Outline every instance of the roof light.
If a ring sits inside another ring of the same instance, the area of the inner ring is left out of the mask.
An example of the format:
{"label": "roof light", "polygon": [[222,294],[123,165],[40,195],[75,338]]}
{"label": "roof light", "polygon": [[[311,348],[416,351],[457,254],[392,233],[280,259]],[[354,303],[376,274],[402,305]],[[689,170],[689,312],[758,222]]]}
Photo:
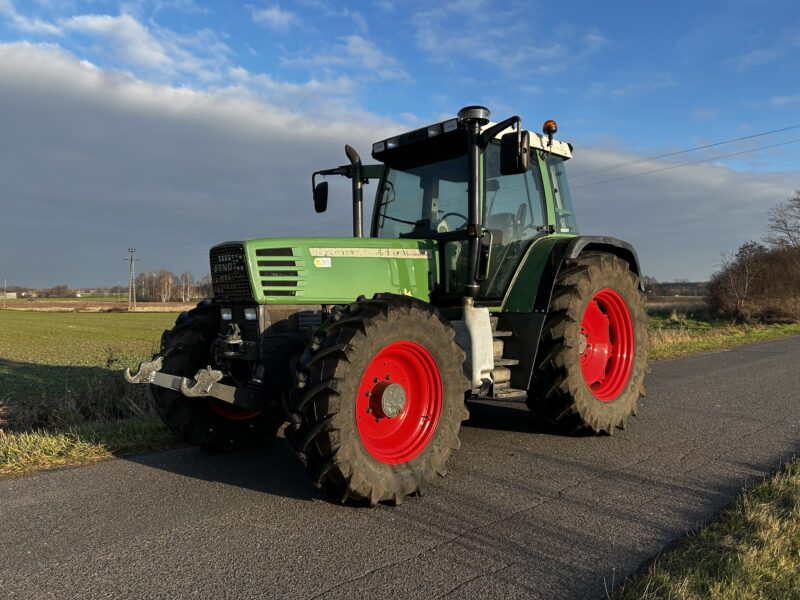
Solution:
{"label": "roof light", "polygon": [[386,140],[386,149],[388,150],[396,148],[398,145],[398,139],[397,137]]}
{"label": "roof light", "polygon": [[544,122],[543,127],[543,133],[547,135],[548,139],[548,146],[552,148],[553,136],[557,131],[557,124],[554,120],[550,119]]}
{"label": "roof light", "polygon": [[372,149],[373,154],[383,152],[385,148],[385,143],[382,141],[373,144]]}
{"label": "roof light", "polygon": [[448,133],[457,129],[458,127],[458,118],[453,119],[443,122],[443,129],[444,133]]}
{"label": "roof light", "polygon": [[427,128],[427,133],[428,137],[434,137],[440,134],[442,129],[442,128],[441,124],[434,124],[436,125],[432,125]]}

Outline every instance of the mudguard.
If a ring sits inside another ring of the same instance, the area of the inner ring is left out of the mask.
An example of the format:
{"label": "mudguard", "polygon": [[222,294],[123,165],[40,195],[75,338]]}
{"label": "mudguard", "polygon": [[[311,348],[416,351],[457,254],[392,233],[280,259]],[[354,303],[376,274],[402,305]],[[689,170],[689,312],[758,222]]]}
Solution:
{"label": "mudguard", "polygon": [[517,389],[528,389],[533,371],[542,329],[552,296],[556,278],[566,261],[576,258],[582,253],[588,251],[608,252],[627,262],[638,277],[640,290],[644,291],[638,257],[632,245],[622,240],[607,236],[576,236],[572,237],[546,237],[533,244],[530,251],[525,256],[509,288],[499,315],[498,329],[512,331],[515,335],[506,342],[511,356],[518,357],[519,364],[511,369],[511,386]]}

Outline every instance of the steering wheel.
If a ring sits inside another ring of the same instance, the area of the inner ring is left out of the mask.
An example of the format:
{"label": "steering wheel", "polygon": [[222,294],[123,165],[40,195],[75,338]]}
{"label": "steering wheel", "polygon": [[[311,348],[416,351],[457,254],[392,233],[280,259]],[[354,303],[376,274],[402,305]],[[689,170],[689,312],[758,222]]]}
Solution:
{"label": "steering wheel", "polygon": [[440,221],[444,221],[450,216],[455,216],[460,218],[464,220],[464,225],[462,225],[462,227],[466,225],[468,221],[468,217],[462,214],[463,213],[453,212],[447,212],[440,217]]}

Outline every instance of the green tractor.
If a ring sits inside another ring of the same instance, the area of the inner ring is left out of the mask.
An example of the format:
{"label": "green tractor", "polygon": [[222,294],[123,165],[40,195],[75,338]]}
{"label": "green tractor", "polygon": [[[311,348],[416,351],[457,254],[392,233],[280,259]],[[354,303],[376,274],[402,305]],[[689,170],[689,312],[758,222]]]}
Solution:
{"label": "green tractor", "polygon": [[[352,180],[353,238],[270,238],[223,243],[209,250],[214,296],[178,318],[173,329],[163,333],[159,355],[124,374],[129,383],[149,384],[162,420],[189,443],[221,451],[258,445],[272,439],[288,419],[285,434],[316,484],[341,501],[398,503],[445,470],[451,452],[460,447],[459,432],[470,399],[523,402],[563,433],[611,433],[635,413],[646,370],[647,338],[638,259],[631,245],[611,237],[579,236],[564,168],[573,147],[554,138],[556,122],[546,121],[542,135],[524,130],[518,116],[491,124],[487,108],[469,105],[454,118],[380,141],[372,145],[373,165],[363,165],[355,149],[345,146],[350,164],[311,175],[315,211],[326,211],[328,188],[324,176],[341,175]],[[377,180],[376,198],[367,237],[363,225],[363,185]]]}

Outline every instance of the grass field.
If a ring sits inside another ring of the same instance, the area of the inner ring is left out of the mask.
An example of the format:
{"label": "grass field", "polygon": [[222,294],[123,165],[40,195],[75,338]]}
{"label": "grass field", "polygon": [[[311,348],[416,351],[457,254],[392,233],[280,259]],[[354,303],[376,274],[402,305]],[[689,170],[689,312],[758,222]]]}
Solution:
{"label": "grass field", "polygon": [[177,443],[155,417],[145,390],[125,385],[120,375],[120,369],[152,355],[157,349],[161,332],[173,324],[176,314],[67,313],[0,311],[0,461],[0,475],[24,473],[31,470],[94,461],[116,453],[146,450]]}

